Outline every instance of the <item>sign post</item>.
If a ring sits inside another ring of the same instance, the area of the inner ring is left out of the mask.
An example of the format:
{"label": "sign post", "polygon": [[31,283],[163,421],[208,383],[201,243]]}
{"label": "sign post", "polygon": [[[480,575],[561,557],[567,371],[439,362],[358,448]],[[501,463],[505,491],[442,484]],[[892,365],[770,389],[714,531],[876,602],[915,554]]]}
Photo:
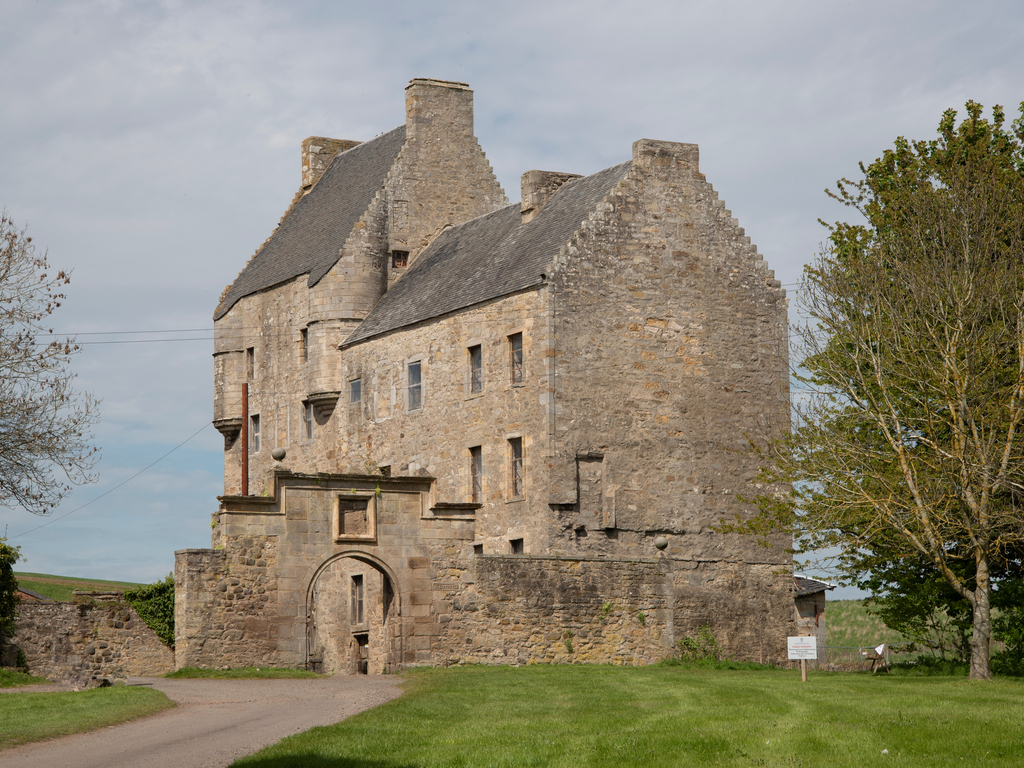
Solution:
{"label": "sign post", "polygon": [[791,660],[800,660],[801,674],[801,678],[803,682],[807,682],[807,670],[806,663],[807,659],[817,659],[817,648],[816,637],[787,637],[788,649],[788,658]]}

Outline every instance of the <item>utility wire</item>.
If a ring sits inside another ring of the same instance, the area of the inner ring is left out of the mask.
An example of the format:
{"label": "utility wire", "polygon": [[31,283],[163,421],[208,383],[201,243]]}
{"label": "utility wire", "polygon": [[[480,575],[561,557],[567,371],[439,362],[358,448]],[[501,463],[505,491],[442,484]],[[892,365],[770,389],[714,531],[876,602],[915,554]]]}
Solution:
{"label": "utility wire", "polygon": [[133,475],[117,485],[82,505],[59,517],[52,518],[45,523],[15,536],[10,537],[11,540],[20,538],[65,518],[70,515],[87,507],[127,484],[163,460],[186,444],[211,425],[207,423],[185,440],[157,459]]}

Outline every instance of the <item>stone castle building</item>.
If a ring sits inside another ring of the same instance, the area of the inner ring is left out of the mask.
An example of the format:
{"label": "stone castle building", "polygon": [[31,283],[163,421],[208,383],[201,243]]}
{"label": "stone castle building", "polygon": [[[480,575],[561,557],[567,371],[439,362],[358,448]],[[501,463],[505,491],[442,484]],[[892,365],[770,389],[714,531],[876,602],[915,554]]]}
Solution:
{"label": "stone castle building", "polygon": [[424,664],[583,661],[638,664],[668,656],[679,637],[707,624],[730,655],[766,661],[783,658],[794,618],[792,567],[784,545],[763,549],[747,538],[715,533],[711,525],[753,511],[737,497],[756,495],[757,461],[743,448],[768,425],[789,428],[786,293],[698,168],[697,145],[640,139],[624,162],[590,176],[530,170],[522,176],[521,200],[509,203],[473,134],[473,93],[466,84],[415,78],[406,89],[406,123],[365,143],[314,137],[302,143],[302,186],[280,223],[224,293],[215,311],[214,422],[225,438],[225,486],[213,521],[212,548],[176,552],[177,666],[305,665],[326,671],[377,672]]}

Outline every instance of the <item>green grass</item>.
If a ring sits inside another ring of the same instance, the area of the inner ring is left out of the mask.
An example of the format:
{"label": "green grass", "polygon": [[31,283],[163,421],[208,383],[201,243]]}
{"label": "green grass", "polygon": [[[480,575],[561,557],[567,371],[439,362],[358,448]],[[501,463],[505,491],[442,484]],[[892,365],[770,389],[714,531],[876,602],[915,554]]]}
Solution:
{"label": "green grass", "polygon": [[39,684],[51,682],[45,678],[34,676],[30,674],[10,669],[0,669],[0,688]]}
{"label": "green grass", "polygon": [[213,678],[218,679],[267,679],[320,678],[325,676],[311,671],[281,668],[237,668],[222,670],[185,667],[163,676],[167,678],[180,679]]}
{"label": "green grass", "polygon": [[907,642],[902,634],[887,627],[880,618],[869,613],[862,600],[827,601],[825,613],[827,642],[829,646],[841,646],[874,647],[884,642],[889,644]]}
{"label": "green grass", "polygon": [[24,572],[15,572],[15,578],[20,586],[42,594],[56,601],[73,601],[73,590],[90,591],[115,591],[137,587],[139,584],[126,582],[89,579]]}
{"label": "green grass", "polygon": [[1008,678],[980,684],[949,678],[886,677],[852,673],[815,673],[803,684],[797,672],[698,671],[676,667],[629,668],[567,665],[519,668],[473,667],[409,672],[404,697],[340,723],[293,736],[235,763],[236,768],[428,768],[542,766],[562,767],[645,766],[836,766],[1016,766],[1024,764],[1024,683]]}
{"label": "green grass", "polygon": [[0,749],[52,737],[92,730],[157,713],[174,705],[163,693],[146,687],[117,686],[76,692],[38,693],[21,692],[0,695]]}

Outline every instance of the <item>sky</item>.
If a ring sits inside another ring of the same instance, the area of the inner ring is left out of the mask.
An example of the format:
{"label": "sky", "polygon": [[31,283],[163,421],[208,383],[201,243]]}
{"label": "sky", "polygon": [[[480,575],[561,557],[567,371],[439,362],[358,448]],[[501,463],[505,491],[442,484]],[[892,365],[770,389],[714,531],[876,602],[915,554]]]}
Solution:
{"label": "sky", "polygon": [[849,220],[852,215],[823,192],[889,148],[897,137],[932,139],[942,112],[973,100],[1016,113],[1024,93],[1024,6],[1018,2],[766,2],[599,2],[299,2],[0,1],[0,206],[24,226],[56,268],[73,271],[66,302],[52,318],[55,331],[78,335],[77,386],[103,400],[94,442],[102,448],[96,483],[76,488],[48,518],[0,507],[0,533],[23,550],[19,570],[141,582],[160,579],[173,569],[173,550],[209,546],[209,521],[222,488],[223,439],[212,426],[212,313],[219,296],[273,229],[300,184],[300,142],[310,134],[365,141],[404,122],[404,87],[414,76],[464,81],[475,91],[475,132],[510,200],[519,199],[519,176],[529,168],[589,174],[630,158],[632,141],[648,138],[700,144],[700,167],[785,285],[793,288],[827,232],[817,220]]}

